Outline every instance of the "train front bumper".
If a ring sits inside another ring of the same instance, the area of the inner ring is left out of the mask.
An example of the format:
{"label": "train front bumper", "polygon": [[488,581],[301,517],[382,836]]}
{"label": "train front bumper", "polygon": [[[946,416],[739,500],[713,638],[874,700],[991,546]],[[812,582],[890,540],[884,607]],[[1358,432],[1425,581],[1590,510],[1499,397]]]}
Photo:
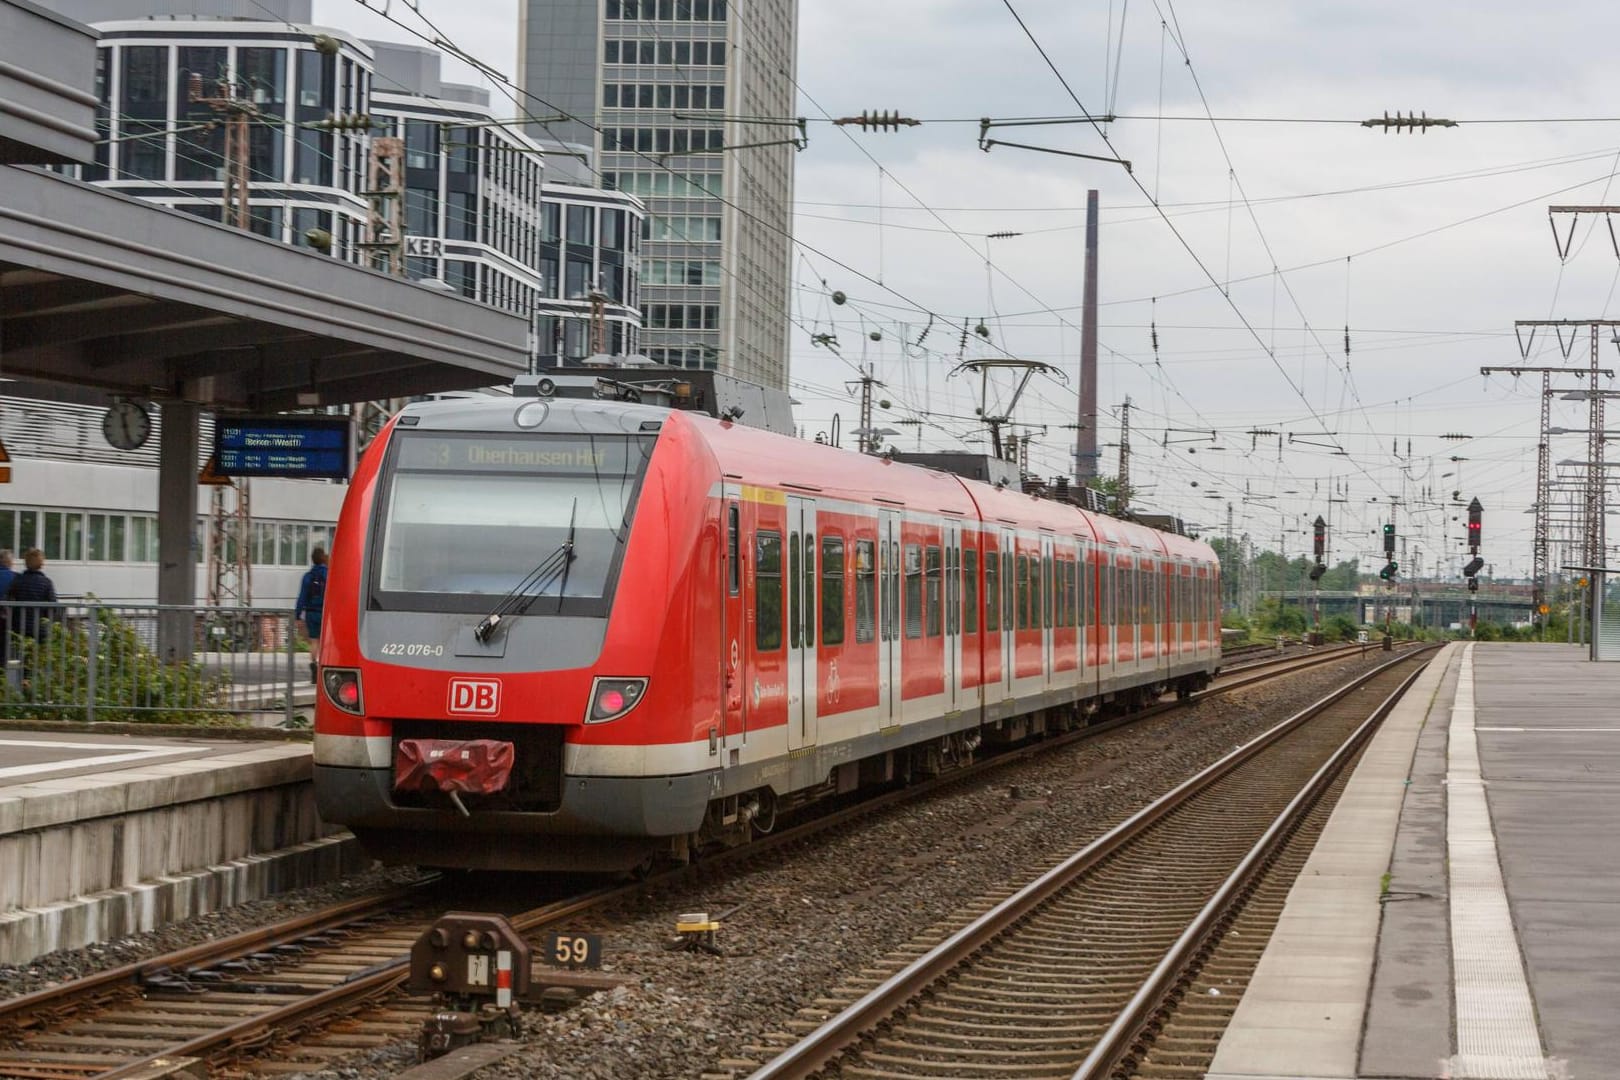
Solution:
{"label": "train front bumper", "polygon": [[350,827],[371,853],[385,862],[500,869],[620,869],[634,866],[646,853],[667,844],[666,837],[698,831],[719,773],[713,771],[662,777],[615,777],[563,776],[561,806],[552,812],[476,811],[466,817],[455,810],[402,805],[395,800],[391,768],[314,765],[314,779],[318,810],[325,821]]}

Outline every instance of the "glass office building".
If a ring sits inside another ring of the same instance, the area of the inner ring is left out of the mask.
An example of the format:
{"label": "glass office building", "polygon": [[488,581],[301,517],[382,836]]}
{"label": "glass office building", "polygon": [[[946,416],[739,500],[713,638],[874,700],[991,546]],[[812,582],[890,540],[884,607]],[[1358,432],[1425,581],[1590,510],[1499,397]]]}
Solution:
{"label": "glass office building", "polygon": [[744,5],[721,0],[522,0],[519,34],[518,81],[532,97],[529,108],[576,118],[530,128],[538,138],[589,147],[600,182],[645,200],[642,288],[644,323],[641,351],[662,365],[714,368],[768,386],[786,389],[794,147],[792,127],[760,120],[789,118],[795,110],[796,0],[759,0]]}
{"label": "glass office building", "polygon": [[[641,351],[640,260],[645,214],[641,201],[626,192],[548,180],[544,150],[511,120],[516,108],[492,109],[486,90],[441,80],[438,52],[407,45],[364,41],[333,29],[299,23],[180,17],[99,22],[97,80],[103,141],[95,165],[78,168],[82,178],[212,220],[221,220],[226,168],[225,115],[237,109],[248,114],[248,196],[251,231],[282,242],[319,248],[348,261],[365,262],[371,139],[392,134],[405,141],[403,206],[405,270],[410,278],[438,280],[464,296],[533,317],[537,359],[542,365],[583,362],[592,352],[624,356]],[[81,17],[97,5],[77,3],[66,13]],[[371,123],[329,124],[331,118],[362,118]]]}

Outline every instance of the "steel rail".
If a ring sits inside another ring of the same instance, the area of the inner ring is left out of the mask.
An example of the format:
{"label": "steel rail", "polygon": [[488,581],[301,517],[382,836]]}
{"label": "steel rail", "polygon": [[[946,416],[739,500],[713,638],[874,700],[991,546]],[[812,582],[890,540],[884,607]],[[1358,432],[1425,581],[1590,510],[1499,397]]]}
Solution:
{"label": "steel rail", "polygon": [[1427,667],[1427,662],[1412,672],[1349,736],[1280,813],[1192,921],[1073,1074],[1071,1080],[1105,1080],[1131,1053],[1135,1042],[1185,975],[1194,957],[1219,928],[1226,914],[1239,903],[1248,886],[1262,873],[1272,857],[1318,799]]}
{"label": "steel rail", "polygon": [[[407,979],[410,958],[407,954],[370,969],[358,978],[164,1049],[97,1075],[97,1080],[137,1080],[150,1075],[149,1070],[165,1059],[184,1057],[207,1057],[262,1044],[276,1034],[283,1034],[310,1019],[351,1008],[394,991]],[[511,919],[514,928],[526,933],[573,916],[613,898],[640,889],[640,884],[600,889],[526,912]]]}
{"label": "steel rail", "polygon": [[[1224,692],[1266,681],[1278,676],[1342,660],[1354,658],[1362,654],[1354,653],[1355,645],[1348,648],[1328,653],[1280,658],[1259,663],[1243,665],[1216,676],[1220,686],[1213,686],[1199,693],[1206,695],[1216,690]],[[1192,699],[1197,700],[1200,695],[1196,693]]]}
{"label": "steel rail", "polygon": [[25,1026],[34,1013],[70,1007],[80,1000],[127,989],[137,989],[159,975],[223,963],[328,931],[393,910],[432,887],[438,880],[437,875],[379,894],[361,898],[293,917],[276,923],[107,970],[0,1002],[0,1032]]}
{"label": "steel rail", "polygon": [[[730,862],[756,857],[905,801],[933,794],[1006,765],[1244,686],[1287,676],[1300,668],[1346,658],[1343,651],[1289,659],[1287,663],[1266,662],[1267,671],[1213,686],[1192,696],[1189,702],[1166,701],[1136,712],[1012,749],[924,782],[908,786],[761,837],[652,879],[652,884],[673,885]],[[0,1020],[47,1011],[102,992],[138,986],[156,975],[223,962],[315,934],[396,906],[430,880],[384,896],[362,899],[215,942],[202,944],[31,994],[0,1005]],[[222,1057],[256,1046],[331,1013],[350,1010],[397,991],[407,977],[409,957],[404,955],[371,968],[344,983],[96,1074],[98,1080],[137,1080],[163,1060],[181,1057]],[[513,916],[514,929],[527,934],[646,889],[646,881],[599,889]]]}
{"label": "steel rail", "polygon": [[1395,658],[1360,676],[1214,762],[956,932],[749,1076],[749,1080],[801,1080],[814,1074],[902,1008],[939,979],[1046,902],[1087,871],[1123,847],[1177,807],[1357,689],[1391,669],[1414,659],[1410,654]]}

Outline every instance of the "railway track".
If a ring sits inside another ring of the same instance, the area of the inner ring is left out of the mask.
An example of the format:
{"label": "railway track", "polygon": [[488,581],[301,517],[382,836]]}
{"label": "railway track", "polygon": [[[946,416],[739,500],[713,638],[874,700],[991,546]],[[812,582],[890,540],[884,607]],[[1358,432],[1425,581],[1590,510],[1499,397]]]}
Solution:
{"label": "railway track", "polygon": [[[1127,1075],[1200,1076],[1224,1022],[1211,1025],[1205,1004],[1189,991],[1202,969],[1217,962],[1225,990],[1205,998],[1232,996],[1242,964],[1253,965],[1288,886],[1330,810],[1323,799],[1425,660],[1410,651],[1323,699],[1200,773],[1032,883],[974,917],[930,949],[854,980],[826,1004],[830,1018],[754,1073],[752,1080],[785,1080],[823,1075],[888,1080],[949,1076],[968,1080],[1047,1077],[1092,1080]],[[1239,936],[1225,933],[1251,894],[1262,899]]]}
{"label": "railway track", "polygon": [[[326,1024],[392,997],[406,976],[410,945],[449,907],[435,892],[436,881],[426,880],[414,887],[342,905],[254,931],[127,966],[0,1003],[0,1076],[12,1080],[132,1080],[163,1075],[162,1063],[196,1059],[204,1062],[239,1058],[275,1044],[288,1048],[306,1033],[322,1031],[318,1045],[255,1062],[254,1071],[275,1073],[320,1067],[327,1059],[413,1037],[427,1010],[426,1002],[394,1002],[344,1031],[324,1032]],[[571,917],[615,890],[601,890],[527,910],[511,919],[520,930],[528,933]]]}
{"label": "railway track", "polygon": [[[410,945],[445,909],[469,906],[465,895],[447,904],[428,880],[405,890],[339,906],[0,1003],[0,1078],[10,1080],[145,1080],[164,1061],[234,1062],[236,1071],[269,1074],[315,1069],[357,1052],[411,1042],[428,1005],[401,996]],[[515,928],[529,936],[654,885],[670,885],[733,860],[752,859],[899,803],[968,781],[1005,764],[1180,706],[1168,700],[1145,711],[1054,737],[807,821],[683,870],[658,875],[650,882],[596,889],[508,915]],[[1349,656],[1349,650],[1273,659],[1221,678],[1194,701]]]}

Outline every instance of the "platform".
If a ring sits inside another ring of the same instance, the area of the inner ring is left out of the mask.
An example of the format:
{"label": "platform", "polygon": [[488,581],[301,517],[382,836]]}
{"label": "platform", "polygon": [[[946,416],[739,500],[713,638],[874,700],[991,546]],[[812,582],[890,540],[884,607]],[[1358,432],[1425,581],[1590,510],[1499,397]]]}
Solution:
{"label": "platform", "polygon": [[153,737],[125,730],[119,734],[103,734],[99,732],[0,730],[0,802],[15,793],[9,789],[67,777],[104,774],[108,776],[183,761],[200,761],[228,756],[272,744],[205,737]]}
{"label": "platform", "polygon": [[21,731],[9,726],[0,732],[0,963],[21,963],[44,952],[111,939],[288,889],[330,880],[365,865],[353,837],[320,821],[312,798],[312,745],[305,740],[162,735],[134,732]]}
{"label": "platform", "polygon": [[1620,1040],[1615,1037],[1620,946],[1620,665],[1589,662],[1581,646],[1485,643],[1447,646],[1391,715],[1367,750],[1289,899],[1282,920],[1211,1064],[1210,1080],[1397,1078],[1584,1080],[1620,1076]]}

